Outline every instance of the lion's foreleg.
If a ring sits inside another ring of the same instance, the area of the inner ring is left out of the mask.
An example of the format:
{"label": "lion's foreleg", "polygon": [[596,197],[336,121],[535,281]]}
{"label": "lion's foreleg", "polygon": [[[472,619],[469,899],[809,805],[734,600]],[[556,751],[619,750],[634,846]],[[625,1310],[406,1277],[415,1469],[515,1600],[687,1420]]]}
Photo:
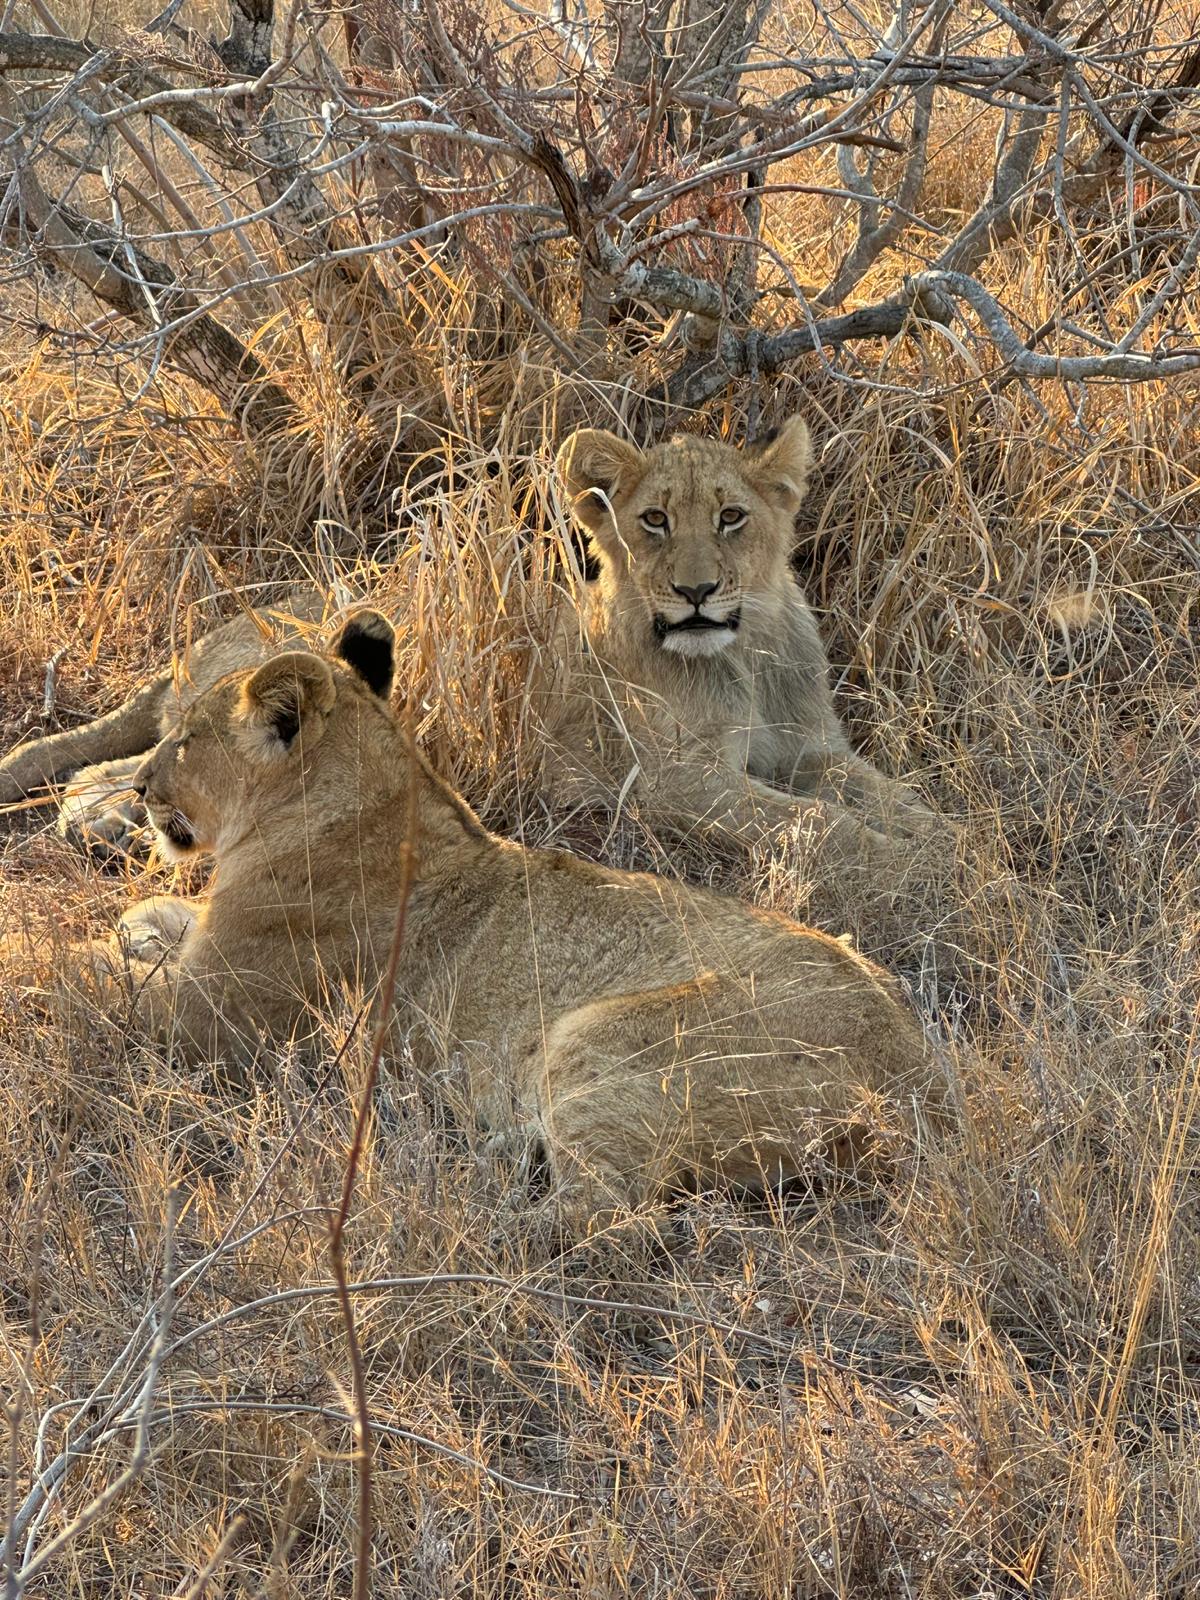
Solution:
{"label": "lion's foreleg", "polygon": [[881,772],[870,763],[852,752],[846,752],[811,757],[796,767],[788,785],[799,797],[809,796],[859,811],[872,829],[892,838],[919,840],[944,828],[944,821],[907,785]]}
{"label": "lion's foreleg", "polygon": [[118,934],[133,957],[157,964],[159,958],[176,956],[186,936],[195,925],[201,909],[201,902],[180,896],[155,895],[138,902],[123,912],[118,925]]}

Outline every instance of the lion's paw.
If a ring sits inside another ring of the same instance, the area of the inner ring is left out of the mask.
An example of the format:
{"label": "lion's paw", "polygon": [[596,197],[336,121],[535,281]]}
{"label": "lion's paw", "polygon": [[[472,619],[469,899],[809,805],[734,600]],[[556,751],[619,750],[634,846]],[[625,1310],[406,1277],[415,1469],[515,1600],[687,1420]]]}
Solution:
{"label": "lion's paw", "polygon": [[67,788],[58,814],[57,829],[61,836],[84,853],[101,863],[148,855],[145,809],[129,787],[136,764],[123,762],[84,769],[73,778]]}
{"label": "lion's paw", "polygon": [[133,961],[156,963],[170,956],[178,949],[197,917],[199,908],[196,902],[180,897],[159,895],[134,904],[123,913],[117,926],[121,947]]}

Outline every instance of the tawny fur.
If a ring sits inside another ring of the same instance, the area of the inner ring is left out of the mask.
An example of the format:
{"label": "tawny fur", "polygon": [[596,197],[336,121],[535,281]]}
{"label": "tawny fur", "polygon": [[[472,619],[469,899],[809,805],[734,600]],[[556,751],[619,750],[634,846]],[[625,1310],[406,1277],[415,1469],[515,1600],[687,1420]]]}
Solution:
{"label": "tawny fur", "polygon": [[385,968],[403,892],[407,818],[415,818],[413,873],[394,1000],[396,1021],[421,1060],[448,1047],[464,1055],[479,1119],[497,1130],[533,1130],[542,1139],[569,1208],[578,1213],[643,1199],[689,1174],[757,1183],[803,1173],[856,1144],[865,1105],[940,1104],[943,1090],[920,1028],[888,975],[837,940],[723,896],[497,839],[427,765],[385,703],[383,651],[390,661],[391,628],[376,612],[349,621],[330,659],[296,651],[227,678],[197,699],[140,768],[135,782],[168,849],[215,851],[216,884],[201,904],[159,898],[125,914],[125,954],[93,946],[80,966],[111,1004],[119,990],[150,1033],[206,1060],[243,1061],[261,1036],[278,1040],[309,1033],[329,997],[374,987]]}
{"label": "tawny fur", "polygon": [[175,667],[165,669],[108,714],[83,725],[21,745],[0,763],[0,806],[8,805],[73,775],[63,794],[58,817],[59,832],[97,853],[131,848],[145,815],[130,793],[131,778],[145,755],[197,697],[230,672],[265,661],[283,645],[308,643],[327,612],[326,602],[316,590],[293,589],[283,607],[250,611],[218,627],[189,647]]}

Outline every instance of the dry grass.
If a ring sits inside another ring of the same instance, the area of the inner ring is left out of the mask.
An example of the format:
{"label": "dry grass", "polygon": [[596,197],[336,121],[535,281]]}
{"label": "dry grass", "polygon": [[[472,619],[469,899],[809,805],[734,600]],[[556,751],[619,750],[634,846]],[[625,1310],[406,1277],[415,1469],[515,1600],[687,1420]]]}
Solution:
{"label": "dry grass", "polygon": [[[395,1064],[380,1090],[347,1239],[365,1358],[374,1424],[377,1592],[420,1596],[888,1597],[1035,1596],[1186,1600],[1200,1584],[1200,1291],[1196,1009],[1200,905],[1196,386],[1095,389],[1085,397],[982,380],[964,354],[906,343],[861,354],[871,386],[848,387],[812,360],[763,401],[771,413],[803,405],[823,446],[820,480],[802,517],[798,565],[841,673],[841,706],[863,747],[890,769],[913,771],[970,838],[957,907],[939,935],[960,952],[950,977],[844,908],[864,944],[900,958],[962,1081],[962,1131],[942,1150],[913,1153],[891,1192],[864,1203],[815,1192],[778,1214],[702,1197],[676,1215],[668,1248],[624,1232],[562,1254],[550,1199],[475,1136],[453,1060],[434,1084]],[[80,1456],[31,1540],[44,1550],[128,1463],[160,1307],[171,1193],[174,1294],[141,1474],[56,1552],[31,1594],[159,1596],[210,1593],[311,1597],[350,1593],[354,1503],[345,1334],[329,1284],[326,1211],[336,1203],[369,1046],[332,1014],[323,1066],[279,1059],[273,1080],[235,1107],[168,1060],[130,1044],[121,1018],[81,1015],[54,1031],[5,993],[0,1021],[0,1167],[10,1220],[0,1244],[0,1366],[12,1408],[12,1501],[122,1394],[126,1424]],[[380,405],[443,421],[416,435],[403,508],[374,504],[370,460],[314,331],[284,319],[271,338],[311,430],[267,459],[227,432],[199,394],[164,378],[134,407],[100,364],[74,368],[49,346],[12,341],[0,392],[0,737],[6,746],[39,722],[46,663],[63,649],[49,721],[61,725],[111,705],[191,627],[302,574],[380,594],[404,623],[404,683],[433,758],[497,827],[558,840],[564,825],[531,800],[521,694],[563,528],[545,473],[562,427],[619,400],[550,376],[531,345],[484,365],[466,335],[471,287],[426,276],[408,330],[373,329]],[[58,843],[39,812],[3,846],[3,926],[102,927],[146,881],[98,876]],[[772,215],[773,239],[818,280],[835,252],[841,215],[823,202],[782,199]],[[996,259],[991,284],[1034,325],[1047,316],[1059,263],[1041,237]],[[803,914],[808,900],[785,873],[755,884],[729,863],[682,862],[625,833],[604,845],[612,859],[701,872]],[[929,177],[948,212],[971,206],[986,127],[942,151]],[[738,433],[748,396],[739,393],[700,424]]]}

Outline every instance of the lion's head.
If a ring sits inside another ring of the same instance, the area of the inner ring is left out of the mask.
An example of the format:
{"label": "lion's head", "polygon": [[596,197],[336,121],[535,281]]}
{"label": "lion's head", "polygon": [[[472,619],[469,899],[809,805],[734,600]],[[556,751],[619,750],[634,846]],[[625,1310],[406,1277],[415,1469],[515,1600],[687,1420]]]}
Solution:
{"label": "lion's head", "polygon": [[[381,711],[390,696],[394,672],[394,630],[380,613],[365,609],[350,617],[334,640],[329,657],[298,650],[280,654],[259,667],[229,674],[198,697],[139,767],[134,782],[167,859],[177,860],[230,843],[231,830],[257,828],[311,784],[312,754],[319,741],[349,742],[344,761],[322,762],[325,767],[343,768],[361,759],[363,711]],[[314,786],[307,797],[315,807],[320,800]]]}
{"label": "lion's head", "polygon": [[683,435],[645,451],[607,431],[580,429],[565,441],[556,459],[559,475],[601,562],[602,580],[610,604],[662,649],[690,657],[719,655],[740,637],[766,637],[793,587],[789,571],[795,514],[803,497],[812,460],[809,431],[803,419],[794,415],[768,441],[740,449],[700,436]]}

